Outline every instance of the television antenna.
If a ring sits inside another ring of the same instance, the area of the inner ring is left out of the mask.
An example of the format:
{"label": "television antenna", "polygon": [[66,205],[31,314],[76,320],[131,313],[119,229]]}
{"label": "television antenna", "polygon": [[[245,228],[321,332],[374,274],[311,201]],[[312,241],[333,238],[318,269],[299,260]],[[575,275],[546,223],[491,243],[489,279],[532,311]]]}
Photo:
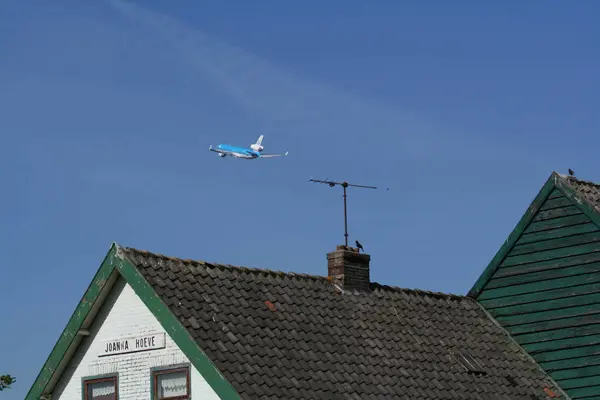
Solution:
{"label": "television antenna", "polygon": [[371,189],[376,189],[378,187],[361,185],[351,184],[345,181],[341,182],[332,181],[326,180],[322,180],[310,179],[309,181],[317,183],[326,184],[330,186],[330,187],[341,186],[343,187],[344,211],[344,224],[345,232],[344,230],[345,242],[345,246],[348,247],[347,209],[347,188],[350,187],[366,188]]}

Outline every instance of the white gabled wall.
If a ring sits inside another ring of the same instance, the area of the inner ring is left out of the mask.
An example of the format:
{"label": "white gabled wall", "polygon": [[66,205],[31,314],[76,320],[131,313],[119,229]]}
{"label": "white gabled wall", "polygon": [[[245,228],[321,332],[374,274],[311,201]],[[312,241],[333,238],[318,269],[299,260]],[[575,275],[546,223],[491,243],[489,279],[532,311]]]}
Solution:
{"label": "white gabled wall", "polygon": [[[136,353],[97,357],[104,345],[102,341],[165,331],[154,316],[123,278],[120,277],[96,318],[90,330],[90,336],[83,341],[58,383],[53,395],[53,400],[82,400],[82,378],[119,372],[119,400],[133,400],[150,399],[151,389],[151,368],[186,363],[190,361],[177,346],[167,332],[166,337],[166,348]],[[193,399],[219,400],[218,396],[194,367],[190,364],[191,394]]]}

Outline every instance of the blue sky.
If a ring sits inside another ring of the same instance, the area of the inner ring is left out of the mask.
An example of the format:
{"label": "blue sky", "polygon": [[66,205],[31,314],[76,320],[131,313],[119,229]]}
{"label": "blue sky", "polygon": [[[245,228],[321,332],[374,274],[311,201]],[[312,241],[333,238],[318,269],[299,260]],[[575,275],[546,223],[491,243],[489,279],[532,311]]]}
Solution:
{"label": "blue sky", "polygon": [[[291,3],[265,0],[258,3],[206,1],[44,1],[4,0],[0,6],[0,156],[4,194],[0,197],[3,319],[0,340],[3,344],[0,371],[17,376],[18,384],[1,398],[23,399],[112,242],[180,257],[314,274],[326,274],[325,254],[344,241],[341,190],[308,183],[309,178],[327,178],[379,186],[390,191],[349,190],[349,240],[359,239],[372,257],[372,279],[389,285],[465,294],[506,238],[551,172],[573,168],[581,178],[599,181],[596,150],[600,142],[600,98],[599,3],[592,1],[436,1],[372,2],[353,0]],[[247,145],[264,133],[265,152],[290,151],[287,158],[251,161],[222,159],[207,151],[210,144],[226,143]]]}

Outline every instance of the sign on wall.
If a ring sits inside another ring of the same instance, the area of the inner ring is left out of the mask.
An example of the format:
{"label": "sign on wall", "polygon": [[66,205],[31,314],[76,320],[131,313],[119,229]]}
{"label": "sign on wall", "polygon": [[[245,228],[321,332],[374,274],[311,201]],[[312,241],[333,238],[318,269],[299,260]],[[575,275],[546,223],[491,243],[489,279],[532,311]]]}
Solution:
{"label": "sign on wall", "polygon": [[160,349],[166,347],[166,343],[165,332],[161,333],[154,333],[104,341],[100,351],[99,356],[105,356],[129,353]]}

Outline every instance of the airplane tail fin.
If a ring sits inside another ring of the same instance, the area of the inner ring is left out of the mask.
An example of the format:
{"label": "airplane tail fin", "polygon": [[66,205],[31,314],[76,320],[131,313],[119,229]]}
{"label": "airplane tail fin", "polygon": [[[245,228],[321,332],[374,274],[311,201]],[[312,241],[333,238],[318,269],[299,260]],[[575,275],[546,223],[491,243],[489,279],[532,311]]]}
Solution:
{"label": "airplane tail fin", "polygon": [[250,145],[250,148],[254,150],[259,152],[263,150],[264,148],[262,145],[262,140],[263,142],[264,135],[260,135],[256,142],[255,143]]}

